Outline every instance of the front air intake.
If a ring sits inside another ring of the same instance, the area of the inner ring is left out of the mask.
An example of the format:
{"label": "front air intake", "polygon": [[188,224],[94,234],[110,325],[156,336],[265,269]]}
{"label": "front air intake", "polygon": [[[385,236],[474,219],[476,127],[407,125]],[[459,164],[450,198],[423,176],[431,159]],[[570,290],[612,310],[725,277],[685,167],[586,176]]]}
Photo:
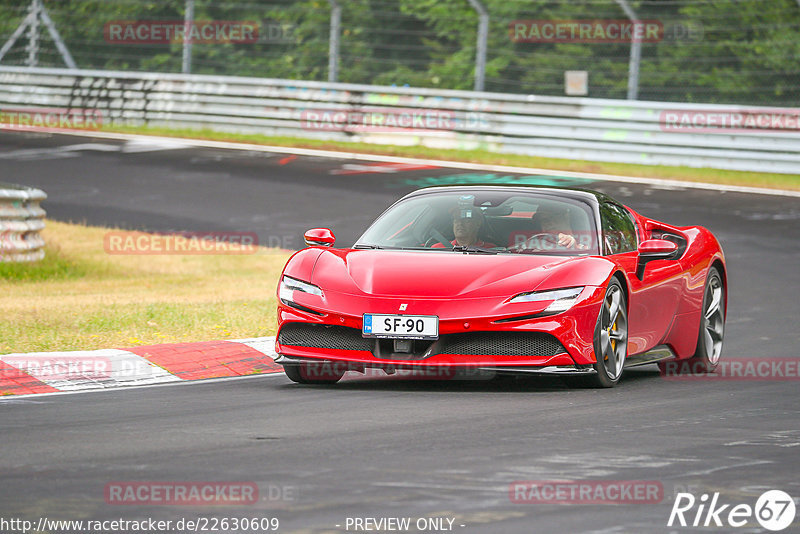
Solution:
{"label": "front air intake", "polygon": [[360,330],[352,328],[334,325],[330,326],[301,323],[287,323],[281,329],[278,336],[278,342],[283,345],[314,348],[346,350],[373,351],[373,341],[362,337]]}
{"label": "front air intake", "polygon": [[567,352],[560,342],[552,335],[540,332],[475,332],[473,333],[453,334],[442,337],[441,342],[436,353],[441,354],[453,354],[499,356],[553,356]]}

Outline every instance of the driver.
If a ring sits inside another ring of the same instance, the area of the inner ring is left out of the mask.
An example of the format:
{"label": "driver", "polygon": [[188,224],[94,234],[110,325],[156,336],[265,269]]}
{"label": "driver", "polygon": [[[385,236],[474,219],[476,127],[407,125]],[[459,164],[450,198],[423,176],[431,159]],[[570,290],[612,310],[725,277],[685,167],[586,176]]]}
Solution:
{"label": "driver", "polygon": [[534,215],[534,219],[539,225],[541,232],[550,234],[556,237],[558,246],[567,249],[572,249],[583,250],[588,248],[587,245],[578,242],[571,227],[570,219],[568,210],[552,206],[541,206]]}
{"label": "driver", "polygon": [[[471,207],[467,208],[459,207],[451,209],[451,214],[453,218],[453,231],[455,239],[450,243],[455,246],[463,246],[485,248],[493,248],[498,246],[496,244],[479,239],[478,234],[484,220],[482,211],[478,208]],[[431,246],[434,248],[443,248],[446,246],[442,243],[436,243]]]}

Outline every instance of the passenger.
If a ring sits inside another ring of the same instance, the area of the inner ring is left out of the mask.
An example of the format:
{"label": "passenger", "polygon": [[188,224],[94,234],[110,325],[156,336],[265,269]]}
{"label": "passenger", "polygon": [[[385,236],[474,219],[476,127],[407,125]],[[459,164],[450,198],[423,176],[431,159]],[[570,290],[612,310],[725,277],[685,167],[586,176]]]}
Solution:
{"label": "passenger", "polygon": [[553,235],[556,240],[558,246],[567,249],[585,250],[589,247],[585,244],[579,243],[571,226],[568,208],[564,208],[552,206],[541,206],[534,215],[533,219],[538,225],[542,233]]}

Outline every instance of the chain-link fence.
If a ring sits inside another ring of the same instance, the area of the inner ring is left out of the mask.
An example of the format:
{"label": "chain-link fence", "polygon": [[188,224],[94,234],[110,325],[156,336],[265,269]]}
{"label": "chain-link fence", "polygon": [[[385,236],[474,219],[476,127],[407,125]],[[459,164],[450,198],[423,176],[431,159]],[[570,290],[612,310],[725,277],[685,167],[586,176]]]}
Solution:
{"label": "chain-link fence", "polygon": [[300,1],[186,0],[1,0],[0,15],[0,65],[58,67],[163,72],[179,72],[454,89],[474,89],[512,93],[674,101],[798,106],[800,75],[800,0],[676,0],[666,1],[600,0],[567,1],[513,0],[306,0]]}

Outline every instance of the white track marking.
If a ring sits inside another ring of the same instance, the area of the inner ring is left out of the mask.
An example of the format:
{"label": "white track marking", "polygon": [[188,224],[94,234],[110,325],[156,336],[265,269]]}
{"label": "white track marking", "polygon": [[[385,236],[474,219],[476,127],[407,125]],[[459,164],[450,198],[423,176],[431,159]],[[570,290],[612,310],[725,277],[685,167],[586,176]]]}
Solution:
{"label": "white track marking", "polygon": [[23,371],[40,381],[61,391],[76,391],[80,390],[110,388],[132,385],[156,384],[165,382],[182,381],[178,377],[169,373],[146,359],[127,351],[115,349],[103,349],[92,351],[47,352],[7,354],[0,357],[3,362]]}
{"label": "white track marking", "polygon": [[[800,191],[794,191],[775,189],[649,178],[576,172],[560,170],[446,161],[334,151],[215,141],[188,139],[179,138],[187,143],[187,146],[290,154],[329,158],[340,160],[344,159],[377,162],[389,162],[436,166],[446,168],[527,174],[555,175],[601,181],[633,183],[682,189],[695,189],[793,197],[800,197]],[[59,134],[122,140],[150,139],[166,142],[170,141],[174,142],[177,138],[103,132],[58,132]]]}
{"label": "white track marking", "polygon": [[207,384],[210,382],[219,382],[254,379],[272,377],[285,377],[284,372],[274,372],[272,373],[257,374],[227,377],[220,377],[189,381],[185,380],[169,381],[160,383],[146,384],[128,385],[124,388],[99,388],[69,391],[61,391],[45,393],[23,394],[19,394],[4,396],[0,397],[0,404],[17,402],[25,400],[33,401],[48,396],[71,395],[86,393],[93,393],[134,390],[132,389],[178,386],[188,386],[200,384]]}
{"label": "white track marking", "polygon": [[30,149],[23,149],[0,153],[0,159],[31,160],[36,160],[66,158],[77,157],[76,151],[89,151],[116,152],[120,150],[118,145],[95,143],[83,143],[79,144],[57,147]]}
{"label": "white track marking", "polygon": [[184,141],[180,139],[167,139],[161,138],[153,139],[146,138],[142,139],[136,139],[128,140],[122,147],[120,151],[124,153],[136,153],[157,151],[183,149],[192,147],[191,141]]}
{"label": "white track marking", "polygon": [[177,139],[149,138],[127,140],[123,145],[98,143],[84,143],[55,147],[14,150],[6,152],[0,152],[0,159],[27,160],[41,160],[71,158],[78,157],[77,152],[88,151],[134,153],[183,149],[192,147],[192,143]]}
{"label": "white track marking", "polygon": [[274,349],[275,343],[275,337],[261,337],[259,338],[251,338],[236,340],[230,340],[230,341],[244,344],[274,359],[277,355]]}
{"label": "white track marking", "polygon": [[[205,382],[209,380],[222,380],[248,378],[275,374],[281,376],[283,372],[278,372],[197,380],[183,380],[144,358],[125,350],[115,349],[102,349],[91,351],[20,353],[0,355],[0,361],[19,369],[46,384],[59,390],[58,392],[17,395],[9,396],[8,400],[57,394],[114,389],[120,387],[144,387],[148,386],[181,383],[189,384]],[[246,345],[271,358],[277,356],[274,350],[275,337],[259,337],[239,340],[225,340]]]}

